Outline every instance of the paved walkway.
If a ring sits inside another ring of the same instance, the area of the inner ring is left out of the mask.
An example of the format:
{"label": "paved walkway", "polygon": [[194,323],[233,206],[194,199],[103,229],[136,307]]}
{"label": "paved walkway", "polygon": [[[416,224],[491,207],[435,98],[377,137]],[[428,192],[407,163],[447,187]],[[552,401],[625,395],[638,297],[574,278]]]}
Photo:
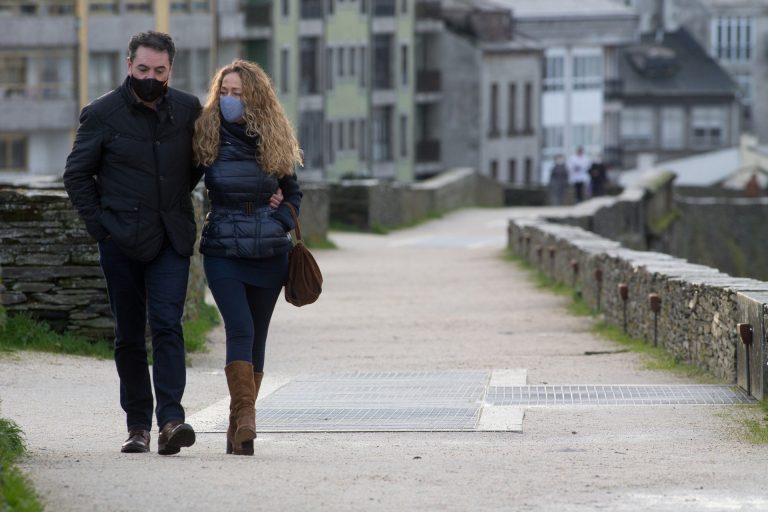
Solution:
{"label": "paved walkway", "polygon": [[[195,446],[176,456],[122,455],[117,450],[124,437],[114,363],[81,358],[24,353],[0,357],[0,414],[18,421],[26,433],[31,454],[23,463],[51,511],[207,510],[440,510],[633,511],[768,510],[765,488],[768,447],[749,445],[740,439],[740,418],[760,416],[756,409],[739,406],[534,407],[526,410],[521,432],[423,432],[261,433],[253,457],[225,456],[222,433],[201,433]],[[389,236],[333,233],[340,250],[317,253],[327,282],[322,297],[316,305],[297,309],[281,301],[276,311],[268,347],[264,400],[281,386],[315,375],[360,372],[435,374],[446,376],[510,370],[531,385],[587,384],[662,385],[692,384],[670,374],[645,370],[639,355],[624,353],[587,356],[586,351],[609,351],[616,347],[590,333],[590,319],[568,316],[564,299],[536,289],[519,269],[501,258],[508,216],[528,214],[528,210],[468,209]],[[185,402],[190,418],[204,418],[227,395],[223,372],[223,331],[214,331],[209,353],[192,356]]]}

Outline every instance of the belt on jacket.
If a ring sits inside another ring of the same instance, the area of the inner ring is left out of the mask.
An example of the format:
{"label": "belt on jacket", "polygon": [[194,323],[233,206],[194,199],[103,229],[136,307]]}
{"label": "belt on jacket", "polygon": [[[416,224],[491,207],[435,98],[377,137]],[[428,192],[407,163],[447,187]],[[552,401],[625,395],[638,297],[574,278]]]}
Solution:
{"label": "belt on jacket", "polygon": [[212,211],[235,211],[243,213],[247,215],[266,216],[274,209],[268,205],[260,206],[255,202],[242,202],[240,203],[211,203],[211,207]]}

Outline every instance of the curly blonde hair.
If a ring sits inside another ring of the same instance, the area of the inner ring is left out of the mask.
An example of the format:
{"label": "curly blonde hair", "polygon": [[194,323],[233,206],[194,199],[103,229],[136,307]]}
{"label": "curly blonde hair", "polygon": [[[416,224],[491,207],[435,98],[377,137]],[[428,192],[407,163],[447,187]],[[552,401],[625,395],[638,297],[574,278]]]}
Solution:
{"label": "curly blonde hair", "polygon": [[238,73],[242,82],[242,91],[241,98],[245,107],[244,119],[247,135],[258,138],[257,157],[265,172],[280,177],[293,174],[295,165],[303,165],[303,155],[294,131],[278,99],[268,75],[255,63],[237,58],[230,64],[220,69],[212,79],[207,100],[200,115],[195,123],[195,133],[193,141],[194,158],[197,164],[209,167],[218,157],[220,138],[219,131],[221,123],[219,101],[223,78],[230,73]]}

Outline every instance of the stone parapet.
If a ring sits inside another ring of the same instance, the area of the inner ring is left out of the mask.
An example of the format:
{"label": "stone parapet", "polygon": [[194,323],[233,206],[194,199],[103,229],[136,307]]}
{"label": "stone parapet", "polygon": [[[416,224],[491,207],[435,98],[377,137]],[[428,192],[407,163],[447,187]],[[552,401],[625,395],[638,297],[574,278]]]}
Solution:
{"label": "stone parapet", "polygon": [[[710,267],[695,264],[666,254],[628,249],[618,242],[590,231],[580,226],[568,225],[541,218],[525,220],[511,220],[508,231],[508,245],[511,250],[549,277],[578,289],[586,303],[610,323],[626,328],[627,334],[665,348],[680,360],[693,365],[725,381],[737,383],[758,399],[768,394],[768,379],[766,347],[766,317],[768,309],[768,283],[752,279],[733,277]],[[602,208],[630,212],[638,219],[646,218],[648,212],[645,205],[653,204],[646,195],[635,190],[613,203],[606,203],[601,207],[593,204],[594,215],[575,214],[570,217],[587,227],[594,227],[603,213]],[[754,339],[752,346],[744,345],[736,330],[739,323],[749,323],[753,327]],[[656,294],[661,300],[661,306],[657,313],[652,310],[649,295]],[[619,285],[626,285],[626,300],[622,299]],[[634,206],[628,199],[632,193],[637,200]]]}

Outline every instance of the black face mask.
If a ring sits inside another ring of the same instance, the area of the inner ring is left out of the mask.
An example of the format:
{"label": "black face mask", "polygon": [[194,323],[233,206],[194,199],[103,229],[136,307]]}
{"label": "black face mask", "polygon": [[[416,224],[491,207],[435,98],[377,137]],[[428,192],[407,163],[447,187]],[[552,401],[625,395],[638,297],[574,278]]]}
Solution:
{"label": "black face mask", "polygon": [[139,98],[144,101],[149,102],[155,101],[167,91],[167,81],[163,82],[152,78],[138,79],[131,75],[131,84],[133,89]]}

